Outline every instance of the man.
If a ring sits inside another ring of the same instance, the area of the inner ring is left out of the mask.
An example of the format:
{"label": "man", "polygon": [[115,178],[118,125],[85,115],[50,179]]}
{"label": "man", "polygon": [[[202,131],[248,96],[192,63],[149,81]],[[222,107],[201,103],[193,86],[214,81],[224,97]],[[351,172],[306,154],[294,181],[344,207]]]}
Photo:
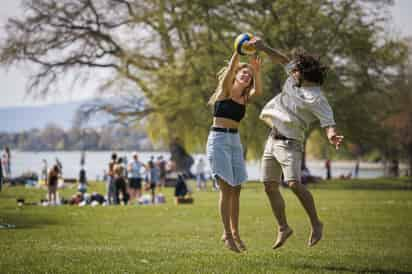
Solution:
{"label": "man", "polygon": [[262,160],[262,180],[275,217],[279,226],[277,239],[272,248],[276,249],[283,245],[288,238],[292,235],[293,231],[288,225],[285,213],[285,205],[279,189],[282,172],[285,181],[299,199],[311,222],[311,233],[309,238],[308,245],[313,247],[322,237],[323,225],[318,216],[316,210],[314,200],[311,194],[301,182],[301,166],[304,135],[310,124],[316,120],[320,121],[321,127],[325,128],[327,137],[331,143],[338,149],[344,137],[336,134],[333,112],[327,100],[322,93],[320,87],[323,82],[326,68],[322,66],[316,58],[305,54],[296,54],[292,60],[266,45],[260,38],[256,37],[249,42],[258,50],[264,51],[274,63],[286,65],[288,76],[281,93],[268,102],[261,112],[260,118],[266,122],[272,129],[266,144]]}

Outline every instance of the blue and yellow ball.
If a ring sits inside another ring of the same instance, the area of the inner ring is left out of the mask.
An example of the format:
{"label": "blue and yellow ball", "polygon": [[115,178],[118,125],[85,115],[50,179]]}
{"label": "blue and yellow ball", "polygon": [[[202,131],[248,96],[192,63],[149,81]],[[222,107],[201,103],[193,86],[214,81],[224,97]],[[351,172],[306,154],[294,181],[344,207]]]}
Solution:
{"label": "blue and yellow ball", "polygon": [[241,55],[251,55],[255,53],[257,51],[256,50],[253,46],[247,45],[248,44],[246,42],[250,41],[253,37],[253,35],[249,33],[243,33],[239,35],[238,35],[235,40],[234,43],[234,50]]}

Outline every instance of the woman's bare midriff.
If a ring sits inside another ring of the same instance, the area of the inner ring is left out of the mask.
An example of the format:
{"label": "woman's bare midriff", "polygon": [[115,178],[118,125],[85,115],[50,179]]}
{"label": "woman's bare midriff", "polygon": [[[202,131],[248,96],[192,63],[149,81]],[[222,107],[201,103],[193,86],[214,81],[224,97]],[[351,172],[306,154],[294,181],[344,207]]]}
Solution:
{"label": "woman's bare midriff", "polygon": [[215,127],[228,128],[232,128],[236,129],[238,128],[240,123],[236,121],[230,119],[218,117],[214,117],[213,120],[213,126]]}

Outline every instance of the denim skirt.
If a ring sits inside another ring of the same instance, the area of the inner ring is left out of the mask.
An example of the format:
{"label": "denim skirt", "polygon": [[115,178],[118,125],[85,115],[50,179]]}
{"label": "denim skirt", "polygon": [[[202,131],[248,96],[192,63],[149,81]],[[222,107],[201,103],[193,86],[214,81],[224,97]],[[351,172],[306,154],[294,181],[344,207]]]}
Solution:
{"label": "denim skirt", "polygon": [[243,154],[243,148],[241,143],[239,134],[237,133],[222,132],[210,131],[207,142],[206,152],[210,165],[212,173],[214,179],[220,178],[232,186],[237,186],[243,183],[247,180],[247,175],[245,162]]}

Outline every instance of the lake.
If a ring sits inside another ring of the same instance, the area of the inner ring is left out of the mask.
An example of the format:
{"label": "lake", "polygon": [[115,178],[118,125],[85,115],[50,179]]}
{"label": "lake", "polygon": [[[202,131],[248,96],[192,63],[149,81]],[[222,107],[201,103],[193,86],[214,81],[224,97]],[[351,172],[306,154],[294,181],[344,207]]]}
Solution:
{"label": "lake", "polygon": [[[16,176],[20,175],[24,172],[32,171],[40,174],[43,165],[42,160],[45,159],[48,163],[49,167],[56,162],[57,157],[63,165],[63,176],[66,178],[77,178],[79,174],[81,153],[80,151],[27,152],[17,151],[12,151],[12,175]],[[89,180],[101,179],[111,157],[111,151],[92,151],[86,152],[85,165]],[[378,163],[361,162],[359,174],[359,178],[374,178],[383,176],[383,172],[382,165]],[[355,161],[332,161],[332,176],[337,177],[342,174],[347,174],[352,172],[355,165]],[[324,177],[326,173],[323,160],[308,160],[307,165],[312,175]],[[260,161],[249,161],[247,164],[248,175],[250,180],[258,180],[260,173]],[[143,162],[147,162],[151,156],[157,157],[161,155],[168,160],[171,154],[167,152],[141,152],[138,159]],[[130,160],[133,152],[121,151],[117,152],[118,156],[125,156]],[[201,156],[205,156],[201,154],[195,154],[194,157],[196,159]]]}

